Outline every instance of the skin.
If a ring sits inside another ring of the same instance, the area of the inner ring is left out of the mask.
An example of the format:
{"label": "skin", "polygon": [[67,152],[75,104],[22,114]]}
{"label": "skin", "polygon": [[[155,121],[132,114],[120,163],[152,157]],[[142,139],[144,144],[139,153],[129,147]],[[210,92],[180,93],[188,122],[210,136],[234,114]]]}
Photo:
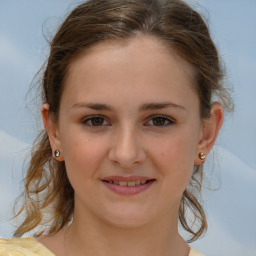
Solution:
{"label": "skin", "polygon": [[[196,93],[193,68],[173,52],[169,50],[156,38],[147,36],[138,36],[126,42],[105,42],[93,47],[88,51],[74,60],[70,66],[61,99],[58,122],[54,122],[49,115],[49,104],[42,105],[42,115],[45,127],[48,132],[53,152],[57,149],[62,153],[57,161],[65,161],[68,177],[75,191],[75,205],[73,222],[66,231],[62,231],[50,237],[42,237],[38,239],[57,255],[116,255],[135,255],[188,256],[189,248],[179,235],[177,229],[178,210],[182,194],[190,180],[194,165],[203,164],[198,156],[199,152],[209,153],[216,139],[223,120],[223,110],[219,103],[213,103],[210,118],[201,121],[199,110],[199,99]],[[138,175],[154,178],[155,182],[146,190],[136,195],[120,195],[112,192],[100,181],[103,177],[115,175],[126,176]],[[104,104],[112,109],[92,110],[92,104]],[[100,115],[100,119],[94,119]]]}

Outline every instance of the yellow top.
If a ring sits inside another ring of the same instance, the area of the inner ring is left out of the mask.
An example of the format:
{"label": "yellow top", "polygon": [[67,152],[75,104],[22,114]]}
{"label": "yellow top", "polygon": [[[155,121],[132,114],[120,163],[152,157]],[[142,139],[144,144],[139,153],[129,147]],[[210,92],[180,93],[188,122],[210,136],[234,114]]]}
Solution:
{"label": "yellow top", "polygon": [[31,237],[26,237],[28,238],[20,238],[4,239],[0,239],[0,256],[54,256],[54,254],[45,247],[42,243],[38,242],[35,238]]}
{"label": "yellow top", "polygon": [[[55,256],[52,252],[47,249],[42,243],[38,242],[35,238],[31,237],[26,237],[28,238],[21,238],[1,239],[0,237],[0,256]],[[189,256],[204,256],[202,255],[197,252],[192,248],[191,248]]]}

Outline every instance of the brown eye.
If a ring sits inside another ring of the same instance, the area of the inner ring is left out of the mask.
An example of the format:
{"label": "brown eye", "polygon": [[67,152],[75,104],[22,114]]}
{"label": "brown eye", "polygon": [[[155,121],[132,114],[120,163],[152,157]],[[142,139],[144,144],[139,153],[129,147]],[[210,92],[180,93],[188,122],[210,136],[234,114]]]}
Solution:
{"label": "brown eye", "polygon": [[94,117],[96,118],[91,118],[91,122],[93,126],[98,126],[103,125],[104,121],[104,119],[100,117]]}
{"label": "brown eye", "polygon": [[157,117],[153,117],[147,124],[148,127],[148,125],[150,126],[163,127],[171,125],[175,123],[173,120],[167,117],[163,116],[155,116]]}
{"label": "brown eye", "polygon": [[99,116],[94,116],[96,117],[91,117],[84,120],[84,121],[82,122],[88,126],[97,127],[104,126],[108,125],[108,123],[104,118]]}
{"label": "brown eye", "polygon": [[161,117],[157,117],[153,119],[153,124],[157,126],[161,126],[165,125],[167,120],[166,119],[166,118]]}

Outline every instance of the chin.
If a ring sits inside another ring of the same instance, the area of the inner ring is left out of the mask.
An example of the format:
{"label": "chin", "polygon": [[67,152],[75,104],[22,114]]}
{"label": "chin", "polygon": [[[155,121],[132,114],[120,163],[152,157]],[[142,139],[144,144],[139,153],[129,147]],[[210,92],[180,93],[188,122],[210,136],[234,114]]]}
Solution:
{"label": "chin", "polygon": [[[144,211],[137,211],[139,210],[133,211],[130,209],[125,208],[118,211],[110,212],[109,213],[104,215],[104,220],[113,226],[115,226],[121,228],[136,228],[141,226],[147,223],[150,220],[148,219],[150,216]],[[146,219],[145,217],[146,215],[147,217]]]}

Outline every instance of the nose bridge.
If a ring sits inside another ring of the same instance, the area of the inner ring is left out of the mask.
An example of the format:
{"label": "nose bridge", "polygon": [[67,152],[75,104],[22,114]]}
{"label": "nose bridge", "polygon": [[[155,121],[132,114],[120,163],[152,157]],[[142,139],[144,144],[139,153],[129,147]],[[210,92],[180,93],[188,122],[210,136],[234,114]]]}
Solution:
{"label": "nose bridge", "polygon": [[109,155],[111,160],[123,167],[128,168],[136,164],[138,164],[142,162],[144,158],[144,153],[139,136],[139,132],[137,128],[132,126],[133,125],[124,125],[117,130],[113,142]]}

